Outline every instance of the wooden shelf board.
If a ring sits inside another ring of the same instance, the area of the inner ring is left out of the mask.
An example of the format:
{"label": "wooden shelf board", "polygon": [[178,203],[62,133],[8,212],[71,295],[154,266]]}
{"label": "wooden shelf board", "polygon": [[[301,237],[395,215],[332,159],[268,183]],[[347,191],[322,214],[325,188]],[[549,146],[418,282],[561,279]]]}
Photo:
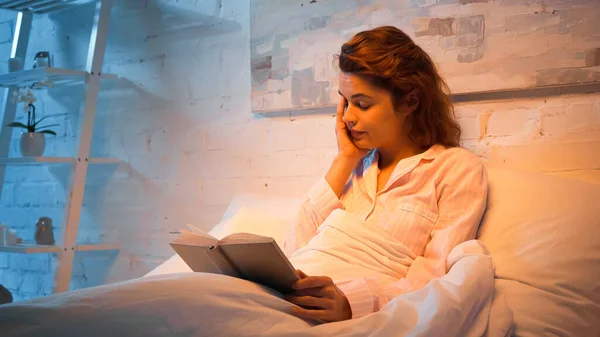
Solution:
{"label": "wooden shelf board", "polygon": [[96,157],[94,158],[89,158],[88,161],[91,164],[118,164],[122,161],[121,160],[114,158],[104,158]]}
{"label": "wooden shelf board", "polygon": [[85,251],[102,251],[119,250],[120,246],[117,244],[85,244],[81,245],[77,245],[75,249],[75,250],[80,252]]}
{"label": "wooden shelf board", "polygon": [[75,161],[75,159],[71,157],[49,157],[42,156],[38,157],[18,157],[0,158],[0,165],[5,166],[9,165],[18,166],[38,165],[59,164],[73,164]]}
{"label": "wooden shelf board", "polygon": [[[61,157],[42,156],[38,157],[18,157],[0,158],[0,166],[38,166],[42,165],[63,164],[74,164],[76,161],[76,159],[72,157]],[[115,158],[89,158],[88,160],[89,164],[116,164],[120,163],[120,160]]]}
{"label": "wooden shelf board", "polygon": [[[31,254],[50,253],[59,253],[63,250],[62,247],[54,245],[49,246],[32,244],[17,244],[19,245],[3,246],[0,245],[0,252],[9,253]],[[119,244],[83,244],[75,246],[75,251],[79,252],[96,251],[106,251],[119,250]]]}
{"label": "wooden shelf board", "polygon": [[[89,74],[88,72],[80,70],[46,67],[39,67],[41,68],[27,69],[19,71],[0,74],[0,87],[11,88],[17,88],[30,87],[34,86],[34,89],[49,88],[49,82],[51,82],[53,86],[63,86],[77,84],[83,82]],[[119,76],[112,74],[101,74],[101,79],[117,79]]]}
{"label": "wooden shelf board", "polygon": [[6,246],[0,246],[0,252],[11,253],[31,254],[46,253],[58,253],[61,251],[61,247],[52,245],[52,246],[39,245],[33,244],[18,244],[20,245]]}

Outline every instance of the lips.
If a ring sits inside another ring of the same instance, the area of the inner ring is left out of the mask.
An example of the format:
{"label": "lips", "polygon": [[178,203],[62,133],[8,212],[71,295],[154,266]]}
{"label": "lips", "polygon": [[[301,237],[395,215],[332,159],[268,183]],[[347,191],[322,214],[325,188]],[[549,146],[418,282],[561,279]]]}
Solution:
{"label": "lips", "polygon": [[352,130],[351,129],[350,134],[353,138],[358,138],[367,133],[365,132]]}

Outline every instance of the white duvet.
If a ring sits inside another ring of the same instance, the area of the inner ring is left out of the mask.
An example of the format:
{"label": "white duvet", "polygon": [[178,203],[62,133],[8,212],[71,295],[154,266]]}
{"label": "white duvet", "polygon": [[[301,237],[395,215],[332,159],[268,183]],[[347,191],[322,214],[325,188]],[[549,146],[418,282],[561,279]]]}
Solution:
{"label": "white duvet", "polygon": [[152,276],[116,284],[65,293],[0,307],[0,330],[4,337],[28,336],[63,337],[74,336],[105,337],[109,335],[126,336],[313,336],[441,336],[449,337],[492,336],[505,336],[511,333],[512,314],[501,297],[494,297],[494,269],[491,258],[481,242],[473,240],[457,246],[448,257],[449,272],[442,278],[432,280],[428,285],[417,291],[397,296],[379,311],[361,318],[337,323],[319,324],[304,321],[289,314],[292,305],[281,298],[279,293],[251,282],[225,276],[200,273],[187,273]]}

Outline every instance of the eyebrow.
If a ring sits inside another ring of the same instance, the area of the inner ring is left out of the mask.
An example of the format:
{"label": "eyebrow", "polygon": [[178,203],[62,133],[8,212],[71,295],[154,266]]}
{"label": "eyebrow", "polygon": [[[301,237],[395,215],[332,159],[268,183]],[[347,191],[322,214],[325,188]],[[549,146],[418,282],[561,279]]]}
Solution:
{"label": "eyebrow", "polygon": [[[363,93],[357,93],[351,96],[352,99],[360,97],[368,98],[372,99],[374,98],[370,96]],[[340,95],[345,97],[339,90],[338,92]]]}

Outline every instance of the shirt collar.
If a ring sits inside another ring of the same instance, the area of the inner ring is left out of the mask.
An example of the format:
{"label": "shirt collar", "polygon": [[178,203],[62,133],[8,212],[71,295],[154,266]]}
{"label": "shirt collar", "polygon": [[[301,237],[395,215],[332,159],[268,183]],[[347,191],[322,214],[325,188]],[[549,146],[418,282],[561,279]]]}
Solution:
{"label": "shirt collar", "polygon": [[[406,174],[414,169],[423,159],[431,161],[438,157],[445,149],[444,145],[435,144],[422,153],[406,158],[397,163],[395,168],[388,181],[383,191],[387,190],[392,184]],[[369,152],[363,159],[363,173],[366,180],[366,184],[365,188],[370,196],[375,194],[377,183],[377,177],[380,171],[377,164],[379,156],[378,151],[375,149]]]}
{"label": "shirt collar", "polygon": [[[435,144],[422,153],[404,159],[402,160],[421,159],[432,160],[439,156],[445,149],[444,145]],[[373,163],[378,161],[379,155],[377,150],[373,149],[364,157],[363,162],[363,167],[366,168],[370,167]]]}

